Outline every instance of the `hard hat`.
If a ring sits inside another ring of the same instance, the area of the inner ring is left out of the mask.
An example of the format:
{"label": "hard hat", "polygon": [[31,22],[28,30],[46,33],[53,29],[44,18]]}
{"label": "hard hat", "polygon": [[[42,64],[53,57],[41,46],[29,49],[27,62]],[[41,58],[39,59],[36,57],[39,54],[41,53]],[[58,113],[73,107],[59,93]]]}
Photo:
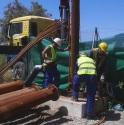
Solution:
{"label": "hard hat", "polygon": [[59,38],[55,38],[53,41],[59,45],[60,46],[61,46],[62,40]]}
{"label": "hard hat", "polygon": [[101,42],[99,45],[100,49],[101,49],[106,52],[107,50],[108,45],[104,42]]}
{"label": "hard hat", "polygon": [[81,52],[79,55],[79,57],[84,56],[84,57],[88,56],[85,52]]}

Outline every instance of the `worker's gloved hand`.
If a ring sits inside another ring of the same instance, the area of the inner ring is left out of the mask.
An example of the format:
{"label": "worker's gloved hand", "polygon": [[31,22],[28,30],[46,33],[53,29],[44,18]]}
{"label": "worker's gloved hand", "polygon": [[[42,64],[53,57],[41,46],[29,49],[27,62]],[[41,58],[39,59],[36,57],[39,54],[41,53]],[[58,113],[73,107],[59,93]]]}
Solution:
{"label": "worker's gloved hand", "polygon": [[105,79],[104,75],[101,75],[100,80],[101,84],[103,85],[105,81]]}

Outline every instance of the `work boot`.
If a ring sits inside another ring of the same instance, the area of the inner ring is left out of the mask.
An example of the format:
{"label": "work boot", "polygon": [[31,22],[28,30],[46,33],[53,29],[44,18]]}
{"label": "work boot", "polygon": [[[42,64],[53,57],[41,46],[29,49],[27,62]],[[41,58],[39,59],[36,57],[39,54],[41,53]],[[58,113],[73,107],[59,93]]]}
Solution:
{"label": "work boot", "polygon": [[72,95],[71,100],[77,102],[78,101],[78,97],[77,96],[73,96]]}

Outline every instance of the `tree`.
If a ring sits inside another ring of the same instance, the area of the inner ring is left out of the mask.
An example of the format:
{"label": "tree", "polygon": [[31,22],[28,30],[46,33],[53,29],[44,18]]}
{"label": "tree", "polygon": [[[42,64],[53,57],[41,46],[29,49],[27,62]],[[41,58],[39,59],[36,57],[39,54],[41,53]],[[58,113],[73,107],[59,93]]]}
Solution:
{"label": "tree", "polygon": [[47,9],[45,9],[41,6],[43,5],[39,5],[38,2],[31,2],[32,6],[31,5],[30,15],[42,16],[45,17],[51,17],[53,15],[49,13],[47,13]]}
{"label": "tree", "polygon": [[15,2],[11,2],[7,4],[4,8],[5,8],[5,11],[3,12],[4,16],[3,18],[0,18],[0,43],[4,41],[4,33],[5,25],[8,24],[11,19],[23,16],[33,15],[37,16],[52,17],[52,14],[48,13],[47,14],[47,9],[44,9],[41,4],[40,6],[38,2],[31,2],[31,7],[29,9],[27,8],[21,3],[17,0],[13,1]]}

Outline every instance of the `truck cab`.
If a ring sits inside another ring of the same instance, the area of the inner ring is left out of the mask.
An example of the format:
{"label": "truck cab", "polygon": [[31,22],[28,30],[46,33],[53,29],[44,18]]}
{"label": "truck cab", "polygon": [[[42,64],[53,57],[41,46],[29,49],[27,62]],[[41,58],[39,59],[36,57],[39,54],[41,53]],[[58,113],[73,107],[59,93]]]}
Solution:
{"label": "truck cab", "polygon": [[13,46],[24,46],[28,44],[29,40],[29,36],[35,36],[35,37],[42,31],[50,25],[54,20],[54,19],[49,18],[45,17],[35,16],[25,16],[23,17],[19,17],[11,20],[9,24],[6,26],[6,30],[4,31],[6,31],[5,36],[6,36],[8,45]]}

